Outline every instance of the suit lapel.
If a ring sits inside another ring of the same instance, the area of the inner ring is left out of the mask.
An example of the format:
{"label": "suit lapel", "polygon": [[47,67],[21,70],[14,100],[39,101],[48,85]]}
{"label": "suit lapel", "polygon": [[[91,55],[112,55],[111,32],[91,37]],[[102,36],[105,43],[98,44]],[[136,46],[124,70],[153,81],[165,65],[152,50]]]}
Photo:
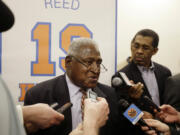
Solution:
{"label": "suit lapel", "polygon": [[100,97],[106,98],[107,97],[103,92],[97,85],[94,89],[93,87],[93,91]]}
{"label": "suit lapel", "polygon": [[55,90],[54,93],[54,97],[59,104],[60,105],[62,105],[68,102],[70,102],[70,99],[69,92],[65,78],[64,74],[63,76],[60,76],[57,81],[56,84]]}
{"label": "suit lapel", "polygon": [[[65,75],[61,75],[63,76],[60,76],[56,84],[55,91],[53,96],[56,102],[58,102],[58,103],[60,107],[64,105],[65,103],[70,102],[70,97],[68,88],[67,83],[65,77]],[[69,128],[65,130],[70,130],[71,132],[72,128],[72,120],[71,109],[68,109],[68,110],[64,112],[65,118],[65,125],[67,126],[64,126]]]}

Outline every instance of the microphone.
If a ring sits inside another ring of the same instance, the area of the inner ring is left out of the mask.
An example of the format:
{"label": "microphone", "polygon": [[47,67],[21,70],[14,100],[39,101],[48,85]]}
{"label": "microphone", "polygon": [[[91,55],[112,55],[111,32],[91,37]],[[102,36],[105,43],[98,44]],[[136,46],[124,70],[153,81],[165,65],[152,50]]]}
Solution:
{"label": "microphone", "polygon": [[145,95],[141,97],[143,98],[143,99],[148,105],[149,103],[150,108],[155,109],[159,112],[161,111],[161,109],[147,96]]}
{"label": "microphone", "polygon": [[0,32],[1,32],[5,31],[9,29],[13,26],[14,22],[14,16],[10,9],[4,4],[6,3],[4,3],[0,0]]}
{"label": "microphone", "polygon": [[112,80],[112,85],[115,87],[122,85],[123,81],[118,77],[114,77]]}
{"label": "microphone", "polygon": [[112,87],[114,87],[117,92],[119,91],[121,92],[119,92],[121,96],[122,95],[127,95],[128,98],[128,94],[132,99],[139,99],[142,94],[143,90],[142,91],[143,85],[142,83],[134,84],[132,84],[124,72],[116,72],[116,74],[112,77],[111,82]]}
{"label": "microphone", "polygon": [[127,110],[123,113],[124,117],[126,117],[134,126],[137,122],[138,123],[142,126],[146,126],[151,130],[155,130],[155,129],[146,124],[146,123],[142,117],[143,116],[143,112],[134,104],[132,104],[130,105],[128,101],[124,99],[120,99],[118,102],[118,105],[124,109]]}
{"label": "microphone", "polygon": [[[129,88],[133,87],[132,86],[132,85],[129,80],[125,73],[123,72],[118,72],[112,77],[112,81],[111,82],[113,87],[117,89],[115,90],[118,90],[118,88],[126,88],[130,90]],[[151,109],[156,109],[159,113],[161,110],[148,96],[144,95],[141,94],[143,93],[135,93],[136,97],[137,95],[136,99],[142,100],[141,99],[150,106]],[[128,94],[131,98],[133,94],[133,91],[129,91],[131,92],[128,92]],[[139,92],[141,92],[140,90]]]}
{"label": "microphone", "polygon": [[63,111],[65,111],[73,106],[74,105],[70,102],[68,102],[62,106],[58,108],[56,107],[58,107],[58,103],[56,102],[50,105],[50,107],[54,109],[58,112],[62,114],[65,112]]}
{"label": "microphone", "polygon": [[124,72],[117,72],[112,78],[111,83],[114,88],[121,87],[130,88],[132,85],[128,78]]}

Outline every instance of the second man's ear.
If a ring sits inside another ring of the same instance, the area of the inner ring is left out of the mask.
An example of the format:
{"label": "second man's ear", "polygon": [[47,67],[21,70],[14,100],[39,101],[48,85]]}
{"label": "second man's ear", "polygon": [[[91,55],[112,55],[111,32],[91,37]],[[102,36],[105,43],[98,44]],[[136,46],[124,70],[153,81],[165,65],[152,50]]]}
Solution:
{"label": "second man's ear", "polygon": [[158,48],[154,48],[154,50],[153,55],[154,55],[158,52]]}

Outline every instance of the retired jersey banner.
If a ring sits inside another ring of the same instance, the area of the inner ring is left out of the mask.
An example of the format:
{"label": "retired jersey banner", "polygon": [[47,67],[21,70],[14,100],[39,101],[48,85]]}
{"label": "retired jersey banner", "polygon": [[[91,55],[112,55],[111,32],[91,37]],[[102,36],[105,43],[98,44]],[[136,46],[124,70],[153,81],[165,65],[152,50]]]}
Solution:
{"label": "retired jersey banner", "polygon": [[15,17],[15,25],[8,31],[0,34],[0,72],[3,78],[11,92],[14,98],[16,103],[23,103],[26,91],[38,83],[55,77],[65,73],[65,64],[64,64],[69,45],[73,39],[80,37],[88,37],[93,39],[98,43],[103,61],[103,63],[109,71],[100,74],[100,82],[110,85],[111,76],[115,73],[116,45],[116,38],[117,10],[116,6],[117,6],[116,0],[5,0],[4,2],[8,5],[13,12]]}

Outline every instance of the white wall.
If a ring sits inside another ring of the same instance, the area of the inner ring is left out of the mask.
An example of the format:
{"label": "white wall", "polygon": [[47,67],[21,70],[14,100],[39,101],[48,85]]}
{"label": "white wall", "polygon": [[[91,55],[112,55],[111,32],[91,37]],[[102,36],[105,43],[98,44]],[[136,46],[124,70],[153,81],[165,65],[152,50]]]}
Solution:
{"label": "white wall", "polygon": [[171,70],[173,74],[178,73],[180,72],[180,0],[118,0],[118,43],[117,60],[117,64],[119,64],[123,63],[128,56],[131,55],[130,48],[130,43],[133,37],[136,33],[138,31],[145,28],[149,28],[154,30],[158,33],[160,38],[159,47],[159,52],[153,58],[153,60],[163,65],[167,66]]}

